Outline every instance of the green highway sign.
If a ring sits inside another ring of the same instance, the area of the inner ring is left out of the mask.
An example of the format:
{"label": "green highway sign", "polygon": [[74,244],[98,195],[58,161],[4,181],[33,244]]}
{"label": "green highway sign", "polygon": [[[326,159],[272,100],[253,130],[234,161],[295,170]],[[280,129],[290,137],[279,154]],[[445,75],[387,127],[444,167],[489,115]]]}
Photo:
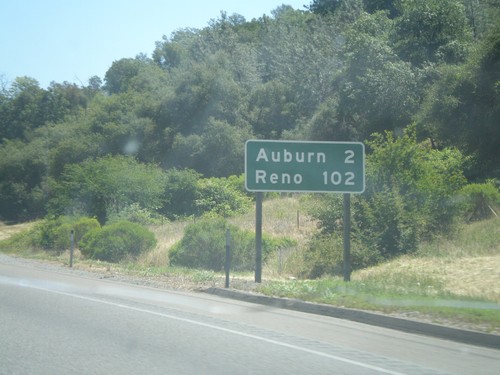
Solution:
{"label": "green highway sign", "polygon": [[365,188],[365,155],[363,142],[316,142],[294,141],[248,140],[245,145],[245,186],[248,191],[261,192],[271,191],[278,192],[313,192],[362,193]]}

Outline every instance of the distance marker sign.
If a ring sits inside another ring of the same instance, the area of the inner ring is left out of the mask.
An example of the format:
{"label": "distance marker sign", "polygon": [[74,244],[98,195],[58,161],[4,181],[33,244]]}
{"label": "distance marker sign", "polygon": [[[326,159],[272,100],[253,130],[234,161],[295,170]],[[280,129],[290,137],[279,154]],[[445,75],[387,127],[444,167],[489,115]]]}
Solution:
{"label": "distance marker sign", "polygon": [[290,141],[250,140],[245,143],[245,186],[248,191],[259,192],[271,191],[278,192],[313,192],[362,193],[365,188],[365,155],[363,142],[312,142]]}

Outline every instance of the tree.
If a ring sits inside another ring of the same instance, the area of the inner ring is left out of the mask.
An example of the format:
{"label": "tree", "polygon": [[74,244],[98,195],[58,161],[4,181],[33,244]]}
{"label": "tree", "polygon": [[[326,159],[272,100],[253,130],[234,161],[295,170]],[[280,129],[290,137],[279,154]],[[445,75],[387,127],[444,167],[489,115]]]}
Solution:
{"label": "tree", "polygon": [[246,140],[251,138],[250,132],[244,128],[242,129],[232,126],[225,122],[211,119],[202,135],[192,134],[185,137],[181,135],[177,136],[167,160],[166,167],[186,168],[193,169],[205,176],[226,177],[230,175],[238,175],[242,173],[244,162],[244,144]]}
{"label": "tree", "polygon": [[399,17],[395,18],[395,28],[393,37],[395,49],[400,57],[416,66],[421,67],[428,63],[456,63],[464,61],[467,54],[467,48],[471,41],[472,34],[468,23],[463,5],[457,0],[409,0],[398,3]]}
{"label": "tree", "polygon": [[402,0],[363,0],[365,10],[370,13],[374,13],[378,11],[389,11],[389,17],[392,19],[399,15],[397,4]]}
{"label": "tree", "polygon": [[345,33],[345,42],[342,52],[344,60],[344,69],[336,81],[339,87],[338,104],[336,111],[337,127],[346,130],[350,129],[349,134],[358,134],[361,140],[366,139],[371,133],[392,129],[403,128],[409,124],[418,103],[417,79],[410,65],[399,58],[391,47],[389,40],[389,31],[393,22],[383,13],[377,13],[373,15],[364,14]]}
{"label": "tree", "polygon": [[414,250],[419,240],[429,238],[436,233],[447,233],[456,221],[460,213],[461,206],[455,195],[466,183],[463,170],[466,160],[460,151],[454,148],[433,151],[430,144],[418,143],[414,127],[410,127],[398,139],[391,133],[375,134],[367,144],[371,151],[367,159],[366,184],[367,188],[360,202],[361,206],[355,219],[359,223],[359,227],[369,241],[377,238],[381,241],[379,245],[383,255],[392,254]]}
{"label": "tree", "polygon": [[483,39],[477,50],[471,56],[466,64],[459,66],[447,66],[442,68],[440,78],[428,91],[421,109],[417,117],[417,123],[422,134],[426,134],[432,138],[437,147],[455,146],[475,159],[472,168],[467,172],[470,179],[482,179],[493,176],[500,177],[500,156],[498,152],[498,141],[500,137],[500,95],[499,87],[500,77],[500,28]]}
{"label": "tree", "polygon": [[198,181],[201,177],[201,175],[192,169],[180,169],[172,168],[165,172],[166,176],[165,189],[163,197],[163,205],[160,211],[162,214],[171,219],[175,219],[179,217],[185,217],[198,214],[198,213],[195,203],[197,196],[197,191]]}
{"label": "tree", "polygon": [[52,82],[46,91],[40,88],[37,81],[28,77],[18,77],[8,90],[4,90],[1,96],[0,105],[0,142],[4,139],[21,139],[25,140],[31,137],[33,132],[48,123],[58,123],[62,122],[70,115],[77,117],[82,109],[87,108],[89,98],[84,90],[76,85],[65,82],[61,84]]}
{"label": "tree", "polygon": [[334,18],[317,16],[313,14],[294,10],[289,7],[281,7],[275,14],[275,19],[265,23],[263,28],[261,42],[257,51],[259,71],[262,81],[269,85],[259,91],[285,87],[289,95],[285,98],[287,102],[287,111],[291,111],[296,122],[290,126],[295,126],[300,119],[311,117],[318,105],[332,95],[335,91],[335,79],[340,71],[342,63],[338,55],[342,44],[342,39],[339,35],[339,26]]}
{"label": "tree", "polygon": [[42,216],[46,212],[44,207],[47,194],[47,151],[42,140],[38,139],[28,144],[19,140],[9,140],[4,142],[0,148],[0,220],[16,221],[32,219]]}
{"label": "tree", "polygon": [[53,195],[50,203],[51,211],[56,214],[76,214],[94,217],[103,225],[111,213],[117,213],[126,207],[137,202],[141,208],[146,208],[153,211],[159,208],[162,204],[161,199],[164,189],[165,177],[161,169],[153,165],[140,164],[131,157],[119,156],[107,156],[94,160],[88,160],[82,163],[67,165],[60,179],[53,188]]}
{"label": "tree", "polygon": [[496,28],[500,20],[500,0],[463,0],[463,1],[470,26],[473,32],[475,39],[480,39],[485,35],[489,33]]}
{"label": "tree", "polygon": [[350,10],[358,8],[359,10],[361,7],[361,1],[354,0],[313,0],[310,5],[306,7],[310,11],[316,14],[323,15],[321,16],[337,14],[342,12],[345,13]]}
{"label": "tree", "polygon": [[12,84],[10,90],[3,96],[0,109],[0,142],[4,139],[24,139],[29,131],[37,128],[43,125],[46,120],[44,116],[42,103],[45,95],[45,91],[39,87],[39,83],[35,79],[27,77],[18,77]]}
{"label": "tree", "polygon": [[153,61],[142,55],[139,55],[135,58],[126,58],[115,61],[105,74],[105,83],[104,88],[108,93],[113,94],[122,93],[132,89],[135,91],[145,91],[157,88],[160,84],[165,84],[165,73]]}
{"label": "tree", "polygon": [[280,139],[282,135],[283,131],[290,130],[294,127],[296,119],[296,110],[297,106],[294,101],[295,94],[286,84],[273,80],[256,87],[249,100],[249,121],[252,125],[253,131],[256,135],[265,139]]}

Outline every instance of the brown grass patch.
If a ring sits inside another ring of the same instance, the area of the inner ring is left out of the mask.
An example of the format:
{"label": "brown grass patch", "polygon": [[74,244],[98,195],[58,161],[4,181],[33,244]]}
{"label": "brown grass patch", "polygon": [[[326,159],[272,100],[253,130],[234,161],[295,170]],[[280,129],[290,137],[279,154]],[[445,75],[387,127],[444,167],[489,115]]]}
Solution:
{"label": "brown grass patch", "polygon": [[35,225],[35,222],[30,222],[12,225],[7,225],[0,221],[0,241],[3,240],[7,239],[13,235],[22,231],[30,229],[31,227]]}

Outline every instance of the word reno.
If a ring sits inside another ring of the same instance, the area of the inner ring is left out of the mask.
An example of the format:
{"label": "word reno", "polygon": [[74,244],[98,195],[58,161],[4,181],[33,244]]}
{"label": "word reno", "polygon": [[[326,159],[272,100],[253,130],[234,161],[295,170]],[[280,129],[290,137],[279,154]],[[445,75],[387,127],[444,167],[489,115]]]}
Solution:
{"label": "word reno", "polygon": [[256,141],[247,141],[245,148],[245,181],[246,189],[250,191],[313,192],[364,192],[364,144],[355,142],[313,142],[254,140]]}

